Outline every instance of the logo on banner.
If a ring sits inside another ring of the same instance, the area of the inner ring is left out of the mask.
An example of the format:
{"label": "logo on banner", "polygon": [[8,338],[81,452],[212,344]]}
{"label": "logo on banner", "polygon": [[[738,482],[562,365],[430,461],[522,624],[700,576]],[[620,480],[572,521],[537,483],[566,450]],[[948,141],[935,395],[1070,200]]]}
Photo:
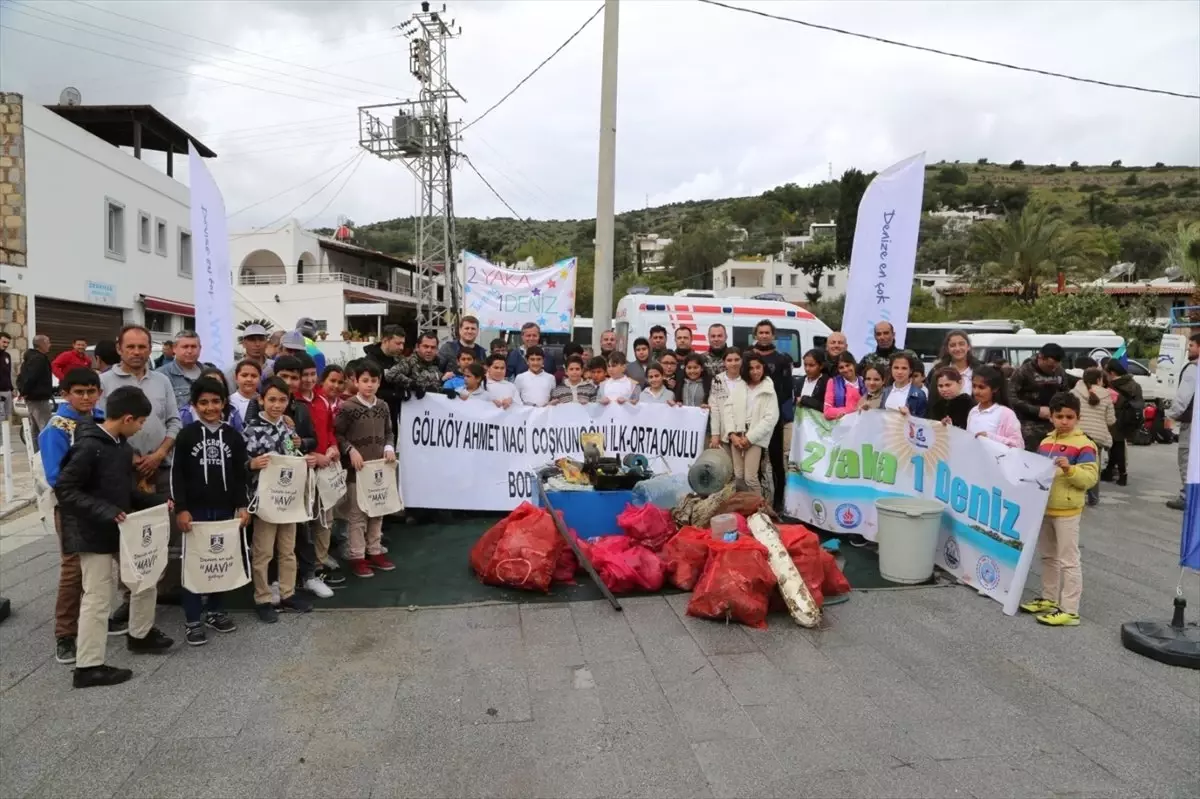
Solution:
{"label": "logo on banner", "polygon": [[859,507],[852,503],[842,503],[835,510],[835,520],[839,526],[850,531],[860,526],[863,520],[863,515]]}
{"label": "logo on banner", "polygon": [[141,537],[142,545],[144,547],[150,546],[153,536],[153,526],[149,524],[143,526]]}
{"label": "logo on banner", "polygon": [[827,515],[825,505],[819,500],[813,500],[811,507],[814,522],[819,526],[823,526],[827,520]]}
{"label": "logo on banner", "polygon": [[947,566],[951,569],[955,569],[959,567],[960,563],[960,555],[958,546],[955,538],[949,537],[946,542],[944,548],[944,556]]}
{"label": "logo on banner", "polygon": [[922,451],[928,450],[932,445],[932,431],[924,426],[909,420],[907,427],[907,431],[906,440],[916,449]]}
{"label": "logo on banner", "polygon": [[292,482],[294,475],[294,468],[282,468],[279,473],[279,485],[283,487],[289,486]]}
{"label": "logo on banner", "polygon": [[224,534],[214,534],[210,536],[209,552],[213,554],[220,554],[224,549]]}
{"label": "logo on banner", "polygon": [[978,561],[976,567],[976,575],[981,586],[988,590],[993,590],[998,586],[1000,579],[999,569],[997,563],[991,557],[984,555]]}

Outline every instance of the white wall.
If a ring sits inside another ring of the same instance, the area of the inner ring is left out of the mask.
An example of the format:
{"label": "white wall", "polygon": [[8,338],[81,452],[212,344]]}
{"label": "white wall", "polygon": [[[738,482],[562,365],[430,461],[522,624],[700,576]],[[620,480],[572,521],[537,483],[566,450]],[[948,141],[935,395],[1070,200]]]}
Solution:
{"label": "white wall", "polygon": [[[327,320],[330,337],[338,337],[345,320],[345,302],[342,283],[327,284],[297,284],[291,285],[237,286],[234,295],[234,318],[235,324],[247,319],[268,318],[280,329],[292,330],[300,317],[310,317],[317,320]],[[374,332],[374,322],[370,321],[371,331]],[[280,296],[280,302],[275,301],[274,296]]]}
{"label": "white wall", "polygon": [[[26,172],[28,267],[21,270],[5,268],[3,276],[12,290],[26,294],[79,302],[96,303],[96,293],[89,294],[88,280],[113,286],[111,305],[125,309],[127,319],[141,318],[137,295],[144,294],[190,304],[195,300],[192,280],[179,276],[179,231],[189,229],[189,188],[38,105],[26,103],[24,113]],[[107,197],[124,204],[124,261],[106,257]],[[150,253],[139,251],[138,226],[139,210],[151,214]],[[166,257],[156,254],[154,238],[156,218],[167,222]]]}

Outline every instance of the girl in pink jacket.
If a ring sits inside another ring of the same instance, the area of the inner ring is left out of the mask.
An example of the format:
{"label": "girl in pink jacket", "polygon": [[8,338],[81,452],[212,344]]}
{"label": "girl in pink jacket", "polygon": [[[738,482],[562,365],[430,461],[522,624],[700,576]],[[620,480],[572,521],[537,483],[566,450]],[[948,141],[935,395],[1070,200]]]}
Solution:
{"label": "girl in pink jacket", "polygon": [[829,380],[826,387],[824,403],[824,415],[826,419],[835,420],[857,409],[860,400],[865,391],[862,381],[856,374],[857,365],[852,355],[847,351],[840,354],[836,361],[837,375]]}
{"label": "girl in pink jacket", "polygon": [[969,412],[966,431],[977,437],[986,437],[1011,447],[1022,449],[1024,445],[1020,424],[1013,410],[1008,405],[1006,381],[1002,373],[994,367],[985,365],[975,368],[972,376],[973,396],[977,404]]}

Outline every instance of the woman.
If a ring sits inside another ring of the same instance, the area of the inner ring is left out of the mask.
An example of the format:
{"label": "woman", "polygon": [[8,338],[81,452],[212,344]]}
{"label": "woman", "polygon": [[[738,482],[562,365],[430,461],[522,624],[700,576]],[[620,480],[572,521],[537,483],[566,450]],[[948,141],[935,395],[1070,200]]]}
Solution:
{"label": "woman", "polygon": [[953,367],[962,378],[962,385],[960,393],[970,395],[973,389],[972,379],[974,371],[981,363],[971,351],[971,344],[967,333],[961,330],[953,330],[946,335],[939,354],[939,358],[934,367],[934,371],[947,367]]}
{"label": "woman", "polygon": [[922,419],[926,412],[928,400],[925,392],[911,380],[915,367],[916,357],[905,351],[893,354],[890,360],[891,383],[883,391],[880,407],[886,410],[896,410],[906,415],[910,414]]}
{"label": "woman", "polygon": [[804,354],[802,362],[805,377],[802,384],[797,387],[795,398],[799,406],[820,412],[824,412],[825,392],[828,378],[825,374],[826,354],[820,349],[813,349]]}
{"label": "woman", "polygon": [[[1104,372],[1098,367],[1085,368],[1082,377],[1071,390],[1080,400],[1081,407],[1079,427],[1102,451],[1112,449],[1113,439],[1110,428],[1116,423],[1116,414],[1110,393],[1104,382]],[[1099,503],[1099,484],[1087,491],[1087,503],[1093,506]]]}
{"label": "woman", "polygon": [[764,495],[759,473],[764,453],[768,447],[779,416],[779,405],[773,382],[768,377],[767,366],[761,355],[750,351],[742,361],[740,380],[730,383],[729,392],[720,409],[720,427],[733,463],[735,481],[746,490]]}
{"label": "woman", "polygon": [[842,352],[837,359],[837,375],[828,379],[825,390],[823,412],[826,419],[835,420],[856,410],[865,391],[865,387],[857,374],[857,365],[849,352]]}
{"label": "woman", "polygon": [[1112,448],[1110,458],[1101,475],[1101,479],[1114,482],[1121,487],[1127,485],[1127,441],[1143,424],[1144,401],[1141,388],[1120,362],[1115,359],[1109,359],[1104,367],[1110,387],[1118,395],[1114,407],[1116,422],[1111,428],[1112,438]]}

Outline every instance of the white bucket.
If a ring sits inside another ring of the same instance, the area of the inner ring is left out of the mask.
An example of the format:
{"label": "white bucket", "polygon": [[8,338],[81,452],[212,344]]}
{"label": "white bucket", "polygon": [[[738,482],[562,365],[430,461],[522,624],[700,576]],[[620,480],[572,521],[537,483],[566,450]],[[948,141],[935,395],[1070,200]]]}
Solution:
{"label": "white bucket", "polygon": [[928,581],[933,573],[935,557],[944,503],[916,498],[887,498],[875,501],[878,523],[877,538],[880,574],[887,581],[904,584],[918,584]]}

